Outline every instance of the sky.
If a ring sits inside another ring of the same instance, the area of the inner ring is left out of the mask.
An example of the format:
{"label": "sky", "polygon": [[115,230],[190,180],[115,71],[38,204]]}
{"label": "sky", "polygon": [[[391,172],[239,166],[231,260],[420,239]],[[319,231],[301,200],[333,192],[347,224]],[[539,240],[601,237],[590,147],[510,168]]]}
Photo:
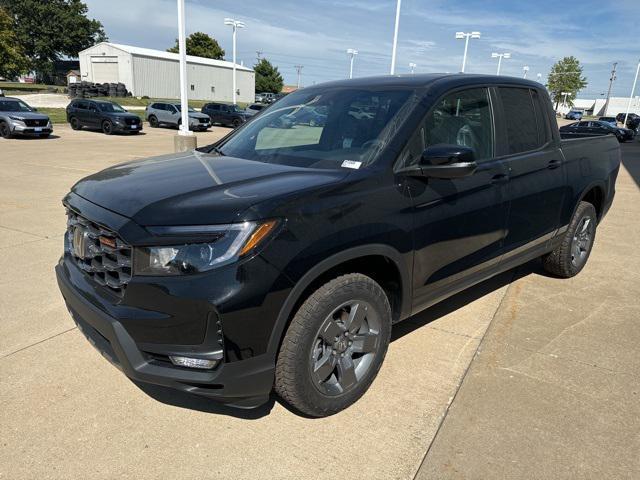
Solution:
{"label": "sky", "polygon": [[[481,39],[470,41],[466,72],[495,74],[497,64],[491,52],[509,52],[513,57],[503,61],[501,74],[522,77],[524,65],[530,66],[528,78],[535,79],[540,72],[544,82],[553,63],[564,56],[574,55],[582,63],[589,85],[577,95],[581,98],[599,98],[606,93],[613,62],[618,62],[617,77],[612,89],[612,96],[629,96],[640,54],[640,44],[637,40],[640,0],[529,1],[513,0],[486,1],[402,0],[396,68],[396,73],[409,73],[409,62],[417,63],[416,73],[460,72],[465,41],[455,39],[455,31],[481,31]],[[348,77],[349,66],[347,47],[359,50],[354,63],[354,77],[389,74],[396,4],[396,0],[270,0],[186,0],[186,33],[202,31],[214,37],[226,51],[226,59],[230,60],[232,53],[231,28],[222,24],[225,16],[246,22],[246,28],[237,32],[237,61],[253,66],[259,53],[278,67],[287,85],[296,83],[296,65],[303,65],[301,83],[307,85]],[[102,22],[111,42],[164,50],[172,46],[177,36],[177,9],[175,0],[84,0],[89,8],[89,16]]]}

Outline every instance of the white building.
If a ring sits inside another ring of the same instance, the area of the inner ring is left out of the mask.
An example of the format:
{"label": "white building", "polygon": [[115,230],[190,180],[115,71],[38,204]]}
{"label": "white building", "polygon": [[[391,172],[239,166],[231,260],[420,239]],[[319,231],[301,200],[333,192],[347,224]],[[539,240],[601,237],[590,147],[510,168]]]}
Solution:
{"label": "white building", "polygon": [[[123,83],[134,96],[145,96],[162,99],[179,99],[179,55],[163,51],[104,42],[79,52],[81,80],[96,83]],[[232,62],[191,56],[187,56],[187,85],[188,95],[190,99],[232,102]],[[236,64],[238,102],[253,102],[255,93],[255,74],[252,69]]]}
{"label": "white building", "polygon": [[[610,97],[610,101],[606,113],[604,109],[606,101],[606,98],[592,99],[575,99],[573,109],[582,110],[588,115],[599,116],[615,116],[620,113],[626,113],[629,102],[629,97]],[[632,113],[640,114],[640,97],[636,96],[631,101],[629,112]]]}

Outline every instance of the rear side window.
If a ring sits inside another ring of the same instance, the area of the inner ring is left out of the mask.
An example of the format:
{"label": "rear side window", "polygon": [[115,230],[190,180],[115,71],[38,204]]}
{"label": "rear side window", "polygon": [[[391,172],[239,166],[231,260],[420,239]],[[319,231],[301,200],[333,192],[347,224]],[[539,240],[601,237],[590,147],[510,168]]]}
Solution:
{"label": "rear side window", "polygon": [[546,109],[543,98],[536,90],[531,90],[531,93],[534,104],[535,110],[536,121],[538,128],[538,142],[540,146],[547,144],[552,140],[552,134]]}
{"label": "rear side window", "polygon": [[538,129],[531,91],[525,88],[520,88],[500,87],[499,90],[504,112],[504,118],[507,132],[508,142],[508,154],[515,154],[530,151],[539,148],[543,144],[539,141],[538,134]]}

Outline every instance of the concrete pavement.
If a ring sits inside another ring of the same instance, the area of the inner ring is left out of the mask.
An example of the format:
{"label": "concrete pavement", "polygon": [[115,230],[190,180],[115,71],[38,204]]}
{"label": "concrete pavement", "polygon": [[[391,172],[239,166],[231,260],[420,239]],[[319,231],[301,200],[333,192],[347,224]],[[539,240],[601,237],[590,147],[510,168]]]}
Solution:
{"label": "concrete pavement", "polygon": [[[296,478],[411,479],[417,474],[426,478],[573,478],[567,474],[574,467],[583,479],[603,472],[608,465],[613,473],[640,472],[629,453],[637,446],[637,377],[626,374],[638,366],[631,346],[637,343],[637,277],[631,277],[639,259],[626,256],[638,231],[638,188],[631,175],[621,171],[616,204],[600,229],[591,262],[578,278],[566,281],[539,275],[534,264],[490,280],[394,327],[394,338],[380,375],[364,398],[348,410],[330,418],[313,420],[297,416],[276,400],[256,411],[223,409],[207,401],[160,388],[135,386],[100,356],[78,332],[63,305],[52,271],[61,251],[65,220],[60,200],[76,180],[99,169],[128,160],[172,151],[174,130],[147,128],[145,136],[133,137],[108,136],[56,126],[56,139],[0,141],[0,406],[0,479],[7,478]],[[198,134],[200,146],[228,132],[215,127],[211,133]],[[477,356],[476,352],[493,318],[493,325]]]}

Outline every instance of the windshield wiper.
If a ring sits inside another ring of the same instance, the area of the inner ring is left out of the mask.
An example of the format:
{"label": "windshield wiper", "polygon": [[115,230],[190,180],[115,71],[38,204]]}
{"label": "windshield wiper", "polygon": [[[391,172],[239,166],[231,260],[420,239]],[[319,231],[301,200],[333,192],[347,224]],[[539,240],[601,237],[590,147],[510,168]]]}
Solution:
{"label": "windshield wiper", "polygon": [[226,156],[219,147],[215,146],[213,146],[209,151],[209,153],[214,152],[222,156]]}

